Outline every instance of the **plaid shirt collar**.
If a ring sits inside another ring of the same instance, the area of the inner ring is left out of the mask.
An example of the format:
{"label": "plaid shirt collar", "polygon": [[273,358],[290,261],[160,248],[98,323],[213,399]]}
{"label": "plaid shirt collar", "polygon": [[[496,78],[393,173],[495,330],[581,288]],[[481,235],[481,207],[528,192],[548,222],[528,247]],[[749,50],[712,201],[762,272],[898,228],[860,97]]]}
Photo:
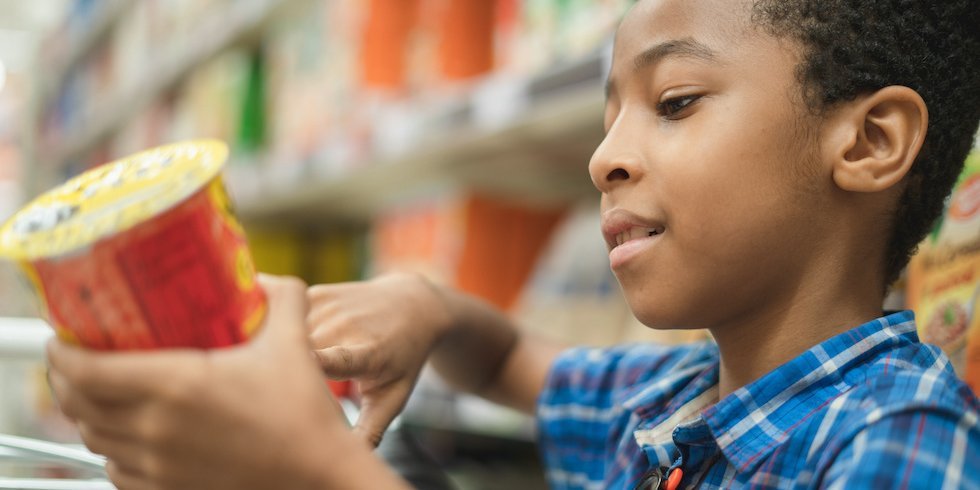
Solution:
{"label": "plaid shirt collar", "polygon": [[[702,371],[674,398],[667,412],[673,415],[655,426],[652,421],[640,424],[634,435],[652,465],[674,466],[680,461],[668,461],[663,446],[675,443],[687,465],[715,447],[719,447],[727,460],[740,472],[751,471],[785,440],[792,431],[853,385],[853,380],[862,379],[868,360],[882,356],[886,352],[918,341],[912,312],[904,311],[876,319],[818,344],[782,366],[717,402],[718,363],[691,367]],[[643,394],[655,397],[663,390],[649,389],[638,393],[625,403],[627,409],[644,418],[646,407],[659,401]]]}

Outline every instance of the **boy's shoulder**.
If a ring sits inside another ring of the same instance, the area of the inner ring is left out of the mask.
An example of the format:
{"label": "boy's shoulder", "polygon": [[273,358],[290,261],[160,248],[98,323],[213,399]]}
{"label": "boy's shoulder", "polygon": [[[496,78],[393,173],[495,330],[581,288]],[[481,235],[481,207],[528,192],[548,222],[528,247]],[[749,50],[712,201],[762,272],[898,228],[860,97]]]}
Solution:
{"label": "boy's shoulder", "polygon": [[854,414],[866,414],[865,418],[876,419],[891,413],[914,411],[925,411],[980,412],[980,403],[970,387],[957,377],[950,364],[949,359],[937,346],[917,343],[901,347],[869,363],[866,368],[855,372],[860,374],[860,378],[847,380],[851,386],[836,404],[855,408]]}
{"label": "boy's shoulder", "polygon": [[916,343],[895,350],[868,363],[863,369],[851,372],[861,373],[859,377],[842,380],[847,386],[840,395],[828,401],[822,421],[833,421],[833,434],[828,434],[823,449],[830,454],[836,454],[856,445],[866,445],[868,440],[884,443],[910,437],[909,447],[924,433],[936,438],[942,432],[951,433],[958,427],[975,436],[980,434],[978,422],[980,403],[970,387],[960,380],[950,366],[949,360],[937,346]]}
{"label": "boy's shoulder", "polygon": [[[974,468],[980,461],[976,449],[980,444],[980,403],[970,388],[956,376],[949,364],[949,359],[935,346],[914,343],[875,360],[862,369],[862,378],[848,380],[846,391],[828,401],[823,413],[811,430],[799,431],[792,437],[804,439],[817,459],[814,474],[822,475],[825,482],[847,482],[853,488],[890,488],[900,479],[904,487],[919,488],[954,476],[975,482],[979,476]],[[893,469],[896,474],[889,473],[885,468]]]}

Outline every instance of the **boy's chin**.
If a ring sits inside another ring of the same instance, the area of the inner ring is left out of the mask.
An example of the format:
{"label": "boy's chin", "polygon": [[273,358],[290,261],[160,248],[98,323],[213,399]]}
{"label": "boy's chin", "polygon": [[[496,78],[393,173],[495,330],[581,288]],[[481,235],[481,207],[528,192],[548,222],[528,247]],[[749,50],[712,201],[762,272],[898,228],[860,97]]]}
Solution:
{"label": "boy's chin", "polygon": [[701,328],[690,324],[681,319],[679,314],[675,312],[657,311],[644,311],[631,308],[636,318],[646,327],[656,330],[693,330]]}
{"label": "boy's chin", "polygon": [[702,327],[667,324],[659,323],[648,323],[641,320],[641,323],[647,327],[653,330],[661,331],[682,330],[700,330]]}

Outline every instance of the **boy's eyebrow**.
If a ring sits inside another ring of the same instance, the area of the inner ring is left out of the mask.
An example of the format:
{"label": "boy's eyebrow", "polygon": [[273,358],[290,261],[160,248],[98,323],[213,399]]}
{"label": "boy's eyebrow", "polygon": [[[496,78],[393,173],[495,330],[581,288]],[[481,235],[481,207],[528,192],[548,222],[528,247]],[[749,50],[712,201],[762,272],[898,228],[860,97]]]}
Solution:
{"label": "boy's eyebrow", "polygon": [[636,70],[642,69],[658,63],[668,57],[684,57],[693,58],[708,62],[716,62],[718,57],[716,52],[706,45],[692,38],[686,38],[677,40],[671,40],[656,44],[646,49],[634,58],[634,66]]}
{"label": "boy's eyebrow", "polygon": [[[675,40],[669,40],[653,45],[634,57],[634,70],[640,70],[656,64],[669,57],[686,57],[716,64],[718,57],[717,52],[706,45],[692,38],[684,38]],[[607,99],[611,90],[612,80],[608,80],[605,86],[605,92]]]}

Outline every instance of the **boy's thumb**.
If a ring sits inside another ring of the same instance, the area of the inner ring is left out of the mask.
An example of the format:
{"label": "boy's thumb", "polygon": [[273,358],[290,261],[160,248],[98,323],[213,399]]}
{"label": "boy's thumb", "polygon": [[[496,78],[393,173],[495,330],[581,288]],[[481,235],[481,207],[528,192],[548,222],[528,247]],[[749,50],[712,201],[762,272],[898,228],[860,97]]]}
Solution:
{"label": "boy's thumb", "polygon": [[369,351],[361,346],[334,346],[312,351],[315,357],[324,373],[330,377],[338,379],[346,379],[367,374],[370,366],[369,359]]}
{"label": "boy's thumb", "polygon": [[294,277],[259,274],[258,282],[266,294],[267,300],[267,312],[259,334],[269,342],[276,344],[289,343],[287,344],[306,343],[305,319],[307,312],[306,285],[302,280]]}
{"label": "boy's thumb", "polygon": [[361,401],[361,411],[353,430],[376,447],[380,444],[384,434],[394,418],[400,413],[405,404],[409,390],[400,385],[396,384],[376,394],[369,395],[365,394]]}

